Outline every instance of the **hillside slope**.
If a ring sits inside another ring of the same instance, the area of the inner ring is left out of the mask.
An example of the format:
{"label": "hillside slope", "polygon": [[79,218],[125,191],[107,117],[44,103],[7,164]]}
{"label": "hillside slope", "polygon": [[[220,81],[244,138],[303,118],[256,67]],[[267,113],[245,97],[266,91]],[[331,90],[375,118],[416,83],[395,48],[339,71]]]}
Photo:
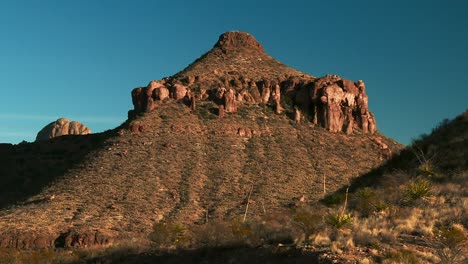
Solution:
{"label": "hillside slope", "polygon": [[[357,248],[347,246],[341,241],[332,241],[345,252],[345,256],[356,256],[356,252],[365,248],[375,248],[372,253],[359,256],[378,261],[385,259],[387,263],[466,263],[468,251],[468,190],[467,186],[468,176],[468,112],[465,111],[453,120],[444,120],[428,134],[423,135],[382,166],[353,180],[350,186],[346,186],[322,200],[328,206],[341,208],[347,200],[346,214],[354,216],[351,230],[345,237],[354,241]],[[342,256],[335,257],[344,261]]]}
{"label": "hillside slope", "polygon": [[[323,194],[323,180],[325,176],[327,192],[334,191],[350,179],[368,171],[381,163],[385,154],[380,148],[381,140],[397,152],[399,145],[383,136],[358,134],[350,135],[330,133],[324,129],[312,126],[308,123],[296,124],[284,116],[275,115],[270,108],[254,107],[243,113],[233,114],[219,121],[211,111],[211,103],[200,107],[199,112],[193,113],[186,107],[174,102],[169,102],[152,112],[144,115],[136,121],[147,125],[148,131],[134,133],[126,129],[119,129],[121,135],[106,139],[100,147],[88,153],[84,159],[63,176],[37,195],[29,198],[25,204],[0,212],[0,246],[27,248],[33,247],[88,246],[97,243],[107,243],[116,238],[147,236],[155,222],[162,220],[176,220],[188,223],[204,223],[206,219],[243,215],[247,194],[252,190],[251,199],[256,202],[250,205],[249,215],[257,215],[284,209],[304,194],[309,202],[317,201]],[[243,130],[255,131],[251,138],[238,134]],[[66,244],[60,245],[61,235],[66,237]],[[46,200],[53,195],[54,199]]]}
{"label": "hillside slope", "polygon": [[181,72],[159,81],[152,81],[145,87],[137,87],[131,92],[134,109],[129,111],[129,119],[118,128],[101,134],[60,137],[42,142],[0,146],[0,151],[6,158],[0,160],[1,186],[0,207],[0,247],[21,248],[63,248],[105,245],[132,238],[146,240],[157,222],[178,222],[187,225],[199,225],[217,219],[235,218],[244,215],[248,218],[286,210],[298,203],[314,204],[326,194],[336,190],[356,177],[378,167],[403,147],[377,132],[374,115],[369,110],[365,84],[361,81],[353,82],[334,75],[329,75],[319,78],[299,72],[273,59],[250,34],[242,32],[228,32],[221,35],[212,49]]}

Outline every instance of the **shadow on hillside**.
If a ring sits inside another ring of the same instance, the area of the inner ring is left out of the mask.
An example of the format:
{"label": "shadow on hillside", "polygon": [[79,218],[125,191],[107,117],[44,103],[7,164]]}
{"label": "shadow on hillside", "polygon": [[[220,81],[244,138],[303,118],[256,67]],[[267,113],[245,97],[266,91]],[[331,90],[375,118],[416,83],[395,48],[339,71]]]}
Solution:
{"label": "shadow on hillside", "polygon": [[[55,138],[45,141],[29,143],[21,143],[17,145],[7,144],[0,144],[0,209],[25,202],[30,197],[39,193],[42,189],[61,177],[71,168],[80,163],[86,156],[90,152],[103,146],[105,139],[113,136],[115,132],[110,130],[105,132],[81,136],[70,135]],[[28,201],[28,203],[40,203],[45,199],[40,199],[36,201]]]}
{"label": "shadow on hillside", "polygon": [[[409,146],[402,150],[399,154],[394,156],[384,164],[357,178],[351,182],[350,186],[344,186],[334,193],[330,194],[320,201],[326,204],[335,204],[343,202],[345,193],[348,187],[350,192],[354,192],[360,188],[367,187],[377,187],[386,184],[383,176],[385,172],[390,172],[398,170],[408,172],[417,168],[422,162],[427,161],[437,170],[441,172],[453,172],[468,169],[468,159],[466,159],[466,151],[468,148],[468,111],[465,111],[454,119],[450,121],[446,119],[437,125],[432,131],[430,135],[424,134],[417,139]],[[442,181],[450,181],[451,177],[446,177],[437,180]]]}
{"label": "shadow on hillside", "polygon": [[[187,250],[174,252],[146,253],[140,254],[121,252],[115,252],[101,257],[73,262],[75,264],[120,263],[141,264],[152,263],[174,264],[179,263],[189,264],[202,263],[279,263],[298,263],[296,264],[306,263],[310,264],[319,263],[319,252],[303,252],[299,249],[286,247],[273,249],[263,248],[207,248],[195,250]],[[321,263],[327,263],[322,261]]]}

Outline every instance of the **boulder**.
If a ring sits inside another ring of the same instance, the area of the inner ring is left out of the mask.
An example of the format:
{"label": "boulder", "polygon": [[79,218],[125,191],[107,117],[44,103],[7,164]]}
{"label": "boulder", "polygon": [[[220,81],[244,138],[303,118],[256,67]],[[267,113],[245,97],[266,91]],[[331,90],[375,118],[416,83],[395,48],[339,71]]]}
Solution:
{"label": "boulder", "polygon": [[156,100],[162,101],[169,97],[170,93],[168,88],[164,86],[162,86],[154,89],[152,97]]}
{"label": "boulder", "polygon": [[187,91],[187,87],[179,83],[177,83],[173,85],[171,89],[172,98],[176,100],[180,100],[184,98],[186,96],[188,89]]}
{"label": "boulder", "polygon": [[92,133],[90,129],[84,125],[76,121],[70,121],[65,118],[60,118],[53,122],[52,122],[39,131],[36,138],[36,141],[46,140],[52,138],[65,135],[84,135]]}

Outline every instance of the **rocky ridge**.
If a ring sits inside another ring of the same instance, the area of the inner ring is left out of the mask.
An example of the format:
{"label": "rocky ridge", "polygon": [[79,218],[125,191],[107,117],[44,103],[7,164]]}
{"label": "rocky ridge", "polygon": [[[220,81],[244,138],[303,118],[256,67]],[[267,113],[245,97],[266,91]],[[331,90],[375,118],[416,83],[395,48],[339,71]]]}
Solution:
{"label": "rocky ridge", "polygon": [[152,111],[162,102],[169,99],[185,101],[195,110],[197,102],[207,100],[215,102],[218,106],[218,112],[221,117],[226,113],[236,112],[238,108],[244,105],[263,104],[272,106],[277,114],[284,112],[286,104],[293,110],[294,118],[298,123],[306,116],[313,124],[322,126],[332,132],[344,132],[349,135],[356,129],[360,129],[365,133],[373,134],[376,130],[376,122],[374,116],[368,109],[368,97],[366,93],[366,87],[362,79],[355,82],[333,75],[329,75],[319,78],[294,70],[279,62],[266,54],[261,44],[256,41],[254,37],[247,33],[241,32],[228,32],[221,35],[212,49],[181,72],[171,77],[151,81],[146,87],[137,87],[132,92],[132,101],[135,108],[129,112],[130,119],[138,114]]}

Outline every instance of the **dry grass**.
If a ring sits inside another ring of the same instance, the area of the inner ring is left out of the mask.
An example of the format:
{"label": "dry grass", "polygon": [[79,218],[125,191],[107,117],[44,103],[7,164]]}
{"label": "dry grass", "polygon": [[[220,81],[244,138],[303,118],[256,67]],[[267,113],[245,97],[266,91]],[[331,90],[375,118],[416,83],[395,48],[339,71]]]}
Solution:
{"label": "dry grass", "polygon": [[[113,241],[128,237],[147,237],[152,231],[154,223],[175,221],[188,225],[209,222],[215,219],[227,219],[243,215],[246,203],[249,202],[248,219],[283,211],[293,205],[302,195],[310,205],[323,197],[323,175],[327,175],[326,190],[331,193],[349,180],[379,165],[382,153],[370,135],[357,134],[348,136],[340,133],[330,133],[324,129],[306,123],[297,125],[284,115],[275,115],[270,109],[259,106],[247,106],[248,111],[228,115],[223,119],[206,118],[175,102],[162,103],[154,112],[140,116],[137,121],[148,126],[148,131],[141,133],[133,133],[126,129],[127,123],[104,136],[66,137],[43,143],[50,148],[58,141],[63,149],[76,140],[78,149],[82,145],[86,146],[78,157],[67,156],[74,164],[44,186],[39,194],[30,193],[26,204],[0,212],[0,230],[15,234],[32,233],[39,236],[45,233],[52,241],[65,233],[85,233],[89,230],[99,230]],[[42,152],[34,149],[43,147],[35,143],[24,146],[13,146],[9,151],[18,152],[18,156],[25,151],[41,159]],[[252,138],[241,137],[236,133],[240,127],[257,131]],[[388,145],[397,150],[400,146],[387,139]],[[12,179],[18,176],[16,170],[8,173]],[[245,200],[252,189],[250,201]],[[203,110],[203,102],[198,107]],[[46,199],[53,196],[53,200]]]}
{"label": "dry grass", "polygon": [[[188,238],[182,245],[178,234],[174,240],[165,241],[158,249],[240,247],[273,247],[283,253],[285,243],[306,251],[324,251],[322,259],[335,260],[371,261],[389,263],[430,263],[449,260],[454,263],[463,263],[466,253],[467,217],[468,205],[466,181],[467,171],[462,160],[457,167],[452,161],[449,169],[436,162],[439,178],[421,174],[418,161],[392,161],[404,166],[386,167],[378,172],[378,184],[371,186],[357,186],[349,196],[349,203],[345,213],[353,216],[353,222],[339,229],[327,226],[327,209],[316,203],[323,195],[323,174],[327,175],[327,190],[331,192],[346,184],[353,178],[379,164],[379,149],[368,136],[333,134],[306,124],[296,125],[283,116],[277,116],[262,108],[242,114],[231,114],[222,120],[206,118],[174,103],[166,103],[154,112],[140,117],[139,121],[148,124],[151,130],[144,133],[132,134],[122,126],[120,136],[104,138],[99,146],[80,158],[83,162],[74,166],[38,194],[29,198],[29,203],[0,212],[0,227],[2,231],[15,229],[20,232],[46,232],[54,236],[64,232],[97,229],[112,235],[116,252],[126,248],[117,242],[140,238],[138,245],[145,245],[150,234],[156,228],[180,223]],[[2,250],[2,261],[24,263],[65,258],[65,251],[34,251],[35,253],[18,253],[13,250]],[[416,195],[411,203],[404,202],[411,187],[418,179],[425,183],[423,195]],[[72,251],[92,258],[115,254],[102,250]],[[239,127],[248,127],[260,132],[252,138],[242,138],[236,133]],[[32,151],[35,145],[20,146],[14,151]],[[337,206],[331,209],[342,213],[342,196]],[[245,222],[241,218],[248,203],[249,207]],[[52,200],[39,200],[53,194],[56,198]],[[354,167],[347,165],[351,159]],[[356,150],[356,141],[361,148]],[[144,250],[138,247],[131,250]]]}

